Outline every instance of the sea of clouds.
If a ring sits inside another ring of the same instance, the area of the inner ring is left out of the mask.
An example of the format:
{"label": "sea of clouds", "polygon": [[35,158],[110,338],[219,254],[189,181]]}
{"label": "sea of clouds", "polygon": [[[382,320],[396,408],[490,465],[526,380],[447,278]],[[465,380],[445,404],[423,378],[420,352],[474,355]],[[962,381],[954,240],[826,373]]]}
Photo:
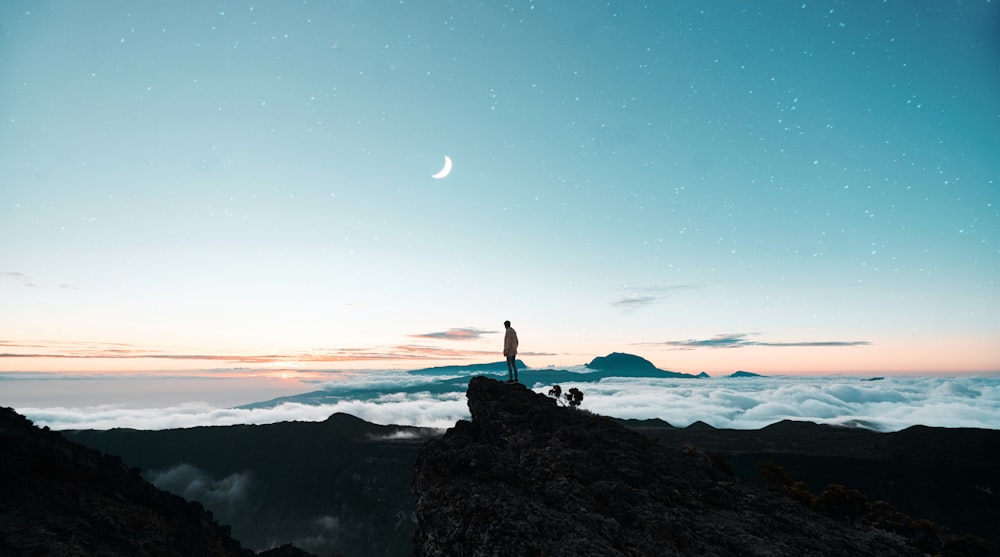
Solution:
{"label": "sea of clouds", "polygon": [[[1000,429],[1000,377],[931,377],[891,376],[875,380],[846,376],[824,377],[775,376],[771,377],[691,379],[608,378],[595,382],[563,382],[564,391],[575,386],[585,393],[582,408],[601,415],[638,419],[659,418],[681,428],[699,420],[717,428],[756,429],[787,419],[867,428],[879,431],[897,431],[915,425]],[[73,407],[63,406],[14,408],[38,425],[58,429],[108,429],[112,428],[163,429],[213,425],[262,424],[286,421],[322,421],[335,412],[348,413],[373,423],[407,425],[444,429],[469,416],[464,390],[437,394],[413,389],[416,380],[432,383],[445,377],[415,377],[404,372],[368,372],[335,379],[316,388],[339,395],[339,400],[310,403],[308,397],[267,407],[245,408],[226,408],[206,402],[191,402],[138,408],[114,404]],[[375,384],[389,389],[395,380],[410,387],[409,392],[372,394],[361,388]],[[547,393],[551,385],[527,384],[537,392]],[[522,371],[522,380],[530,379],[530,370]]]}

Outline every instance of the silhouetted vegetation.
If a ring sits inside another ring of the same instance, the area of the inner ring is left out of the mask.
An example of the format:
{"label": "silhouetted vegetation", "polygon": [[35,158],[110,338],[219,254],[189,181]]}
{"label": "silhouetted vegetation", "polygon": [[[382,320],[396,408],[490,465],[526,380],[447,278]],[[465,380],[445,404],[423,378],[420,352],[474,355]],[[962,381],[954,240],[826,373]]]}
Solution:
{"label": "silhouetted vegetation", "polygon": [[851,522],[859,519],[870,511],[870,505],[865,497],[857,490],[848,488],[838,484],[832,484],[825,489],[814,499],[812,504],[813,508],[833,518]]}
{"label": "silhouetted vegetation", "polygon": [[731,464],[727,461],[722,453],[716,452],[712,452],[708,455],[714,466],[730,477],[736,477],[736,473]]}
{"label": "silhouetted vegetation", "polygon": [[760,464],[759,475],[763,478],[785,487],[788,487],[792,485],[793,481],[784,468],[769,461],[765,461]]}
{"label": "silhouetted vegetation", "polygon": [[808,506],[813,506],[816,500],[816,496],[809,492],[806,482],[796,481],[789,487],[789,493],[792,498]]}
{"label": "silhouetted vegetation", "polygon": [[555,398],[560,405],[574,408],[578,408],[582,402],[584,395],[582,391],[575,387],[570,388],[567,392],[563,393],[562,389],[560,385],[555,385],[548,391],[548,396]]}

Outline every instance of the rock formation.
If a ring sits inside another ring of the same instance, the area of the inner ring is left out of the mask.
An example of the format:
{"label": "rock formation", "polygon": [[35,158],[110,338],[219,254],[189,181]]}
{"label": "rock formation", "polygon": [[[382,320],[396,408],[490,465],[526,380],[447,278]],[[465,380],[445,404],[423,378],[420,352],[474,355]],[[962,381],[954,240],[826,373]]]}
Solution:
{"label": "rock formation", "polygon": [[229,536],[228,528],[217,524],[201,506],[155,488],[142,479],[137,470],[126,467],[119,458],[106,455],[68,441],[59,433],[39,429],[9,408],[0,408],[0,555],[9,556],[31,555],[212,556],[232,557],[254,555]]}
{"label": "rock formation", "polygon": [[470,380],[467,395],[472,421],[460,421],[442,437],[428,442],[418,455],[414,478],[418,526],[414,539],[416,556],[524,556],[751,555],[790,556],[814,555],[889,556],[921,555],[917,542],[859,520],[852,523],[824,516],[780,492],[743,486],[727,472],[727,466],[690,447],[663,447],[605,417],[557,405],[554,399],[533,392],[518,384],[505,384],[482,376]]}

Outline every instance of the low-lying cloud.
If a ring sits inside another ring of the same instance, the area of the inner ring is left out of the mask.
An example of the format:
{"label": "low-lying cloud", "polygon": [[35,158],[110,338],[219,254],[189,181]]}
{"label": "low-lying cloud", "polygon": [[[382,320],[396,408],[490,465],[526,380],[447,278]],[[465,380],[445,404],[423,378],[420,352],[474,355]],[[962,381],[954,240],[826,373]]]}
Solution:
{"label": "low-lying cloud", "polygon": [[641,419],[657,417],[681,428],[699,420],[717,428],[756,429],[784,420],[794,420],[841,425],[861,426],[882,431],[896,431],[915,425],[1000,429],[1000,378],[931,378],[891,377],[876,381],[865,381],[855,378],[782,378],[727,379],[698,381],[615,379],[577,386],[586,394],[585,407],[600,414]]}
{"label": "low-lying cloud", "polygon": [[38,426],[47,426],[53,429],[99,429],[128,428],[150,430],[185,428],[209,425],[267,424],[288,421],[322,421],[336,413],[347,413],[372,423],[417,426],[443,429],[450,427],[458,420],[469,416],[463,393],[433,396],[428,393],[388,395],[366,400],[350,399],[328,404],[306,404],[294,402],[282,403],[270,408],[220,408],[204,403],[188,403],[160,408],[121,408],[110,406],[75,408],[22,408],[17,410],[28,417]]}
{"label": "low-lying cloud", "polygon": [[[896,431],[914,425],[1000,429],[1000,377],[924,377],[892,376],[870,382],[854,377],[778,377],[687,379],[610,378],[595,382],[562,382],[563,391],[575,386],[585,394],[582,408],[607,416],[638,419],[659,418],[681,428],[699,420],[718,428],[755,429],[786,419],[865,427],[881,431]],[[121,427],[152,430],[212,425],[262,424],[286,421],[321,421],[340,411],[373,423],[428,427],[442,429],[470,416],[461,382],[455,391],[442,394],[427,392],[409,392],[387,392],[396,380],[402,390],[406,373],[385,373],[381,394],[373,395],[368,391],[325,385],[327,391],[338,396],[335,402],[308,403],[287,402],[264,408],[220,408],[204,403],[190,403],[158,408],[122,408],[111,406],[72,408],[17,408],[38,425],[58,429],[107,429]],[[547,393],[551,385],[532,384],[530,368],[521,372],[521,379],[538,393]],[[365,384],[370,385],[379,372],[365,373]]]}
{"label": "low-lying cloud", "polygon": [[144,474],[147,480],[155,486],[183,497],[189,500],[198,501],[213,509],[220,519],[227,520],[231,519],[245,501],[249,492],[251,480],[248,472],[235,473],[220,479],[215,478],[203,470],[190,464],[183,463],[165,470],[151,470]]}
{"label": "low-lying cloud", "polygon": [[[305,532],[295,537],[292,542],[295,546],[311,552],[321,553],[327,548],[335,546],[340,539],[345,535],[345,527],[340,518],[328,515],[322,515],[311,520],[307,520],[298,526]],[[280,544],[282,540],[274,540],[272,545],[276,546]]]}

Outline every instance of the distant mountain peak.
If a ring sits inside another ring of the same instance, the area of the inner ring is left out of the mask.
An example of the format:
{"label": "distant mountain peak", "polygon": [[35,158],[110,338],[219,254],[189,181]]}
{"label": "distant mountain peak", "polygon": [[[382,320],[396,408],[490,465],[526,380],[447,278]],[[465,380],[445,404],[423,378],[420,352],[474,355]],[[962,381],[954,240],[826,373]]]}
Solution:
{"label": "distant mountain peak", "polygon": [[596,357],[584,367],[602,371],[643,370],[657,369],[654,364],[644,358],[631,354],[618,352],[614,352],[608,355]]}
{"label": "distant mountain peak", "polygon": [[594,370],[598,374],[604,377],[648,377],[661,378],[665,377],[678,378],[708,378],[707,374],[694,375],[664,370],[658,368],[651,362],[637,355],[619,352],[614,352],[606,356],[596,357],[584,367]]}
{"label": "distant mountain peak", "polygon": [[705,422],[700,420],[696,420],[687,427],[692,430],[715,430],[716,428]]}
{"label": "distant mountain peak", "polygon": [[756,373],[745,371],[740,370],[733,373],[728,376],[734,378],[745,378],[758,377],[762,377],[762,375]]}

